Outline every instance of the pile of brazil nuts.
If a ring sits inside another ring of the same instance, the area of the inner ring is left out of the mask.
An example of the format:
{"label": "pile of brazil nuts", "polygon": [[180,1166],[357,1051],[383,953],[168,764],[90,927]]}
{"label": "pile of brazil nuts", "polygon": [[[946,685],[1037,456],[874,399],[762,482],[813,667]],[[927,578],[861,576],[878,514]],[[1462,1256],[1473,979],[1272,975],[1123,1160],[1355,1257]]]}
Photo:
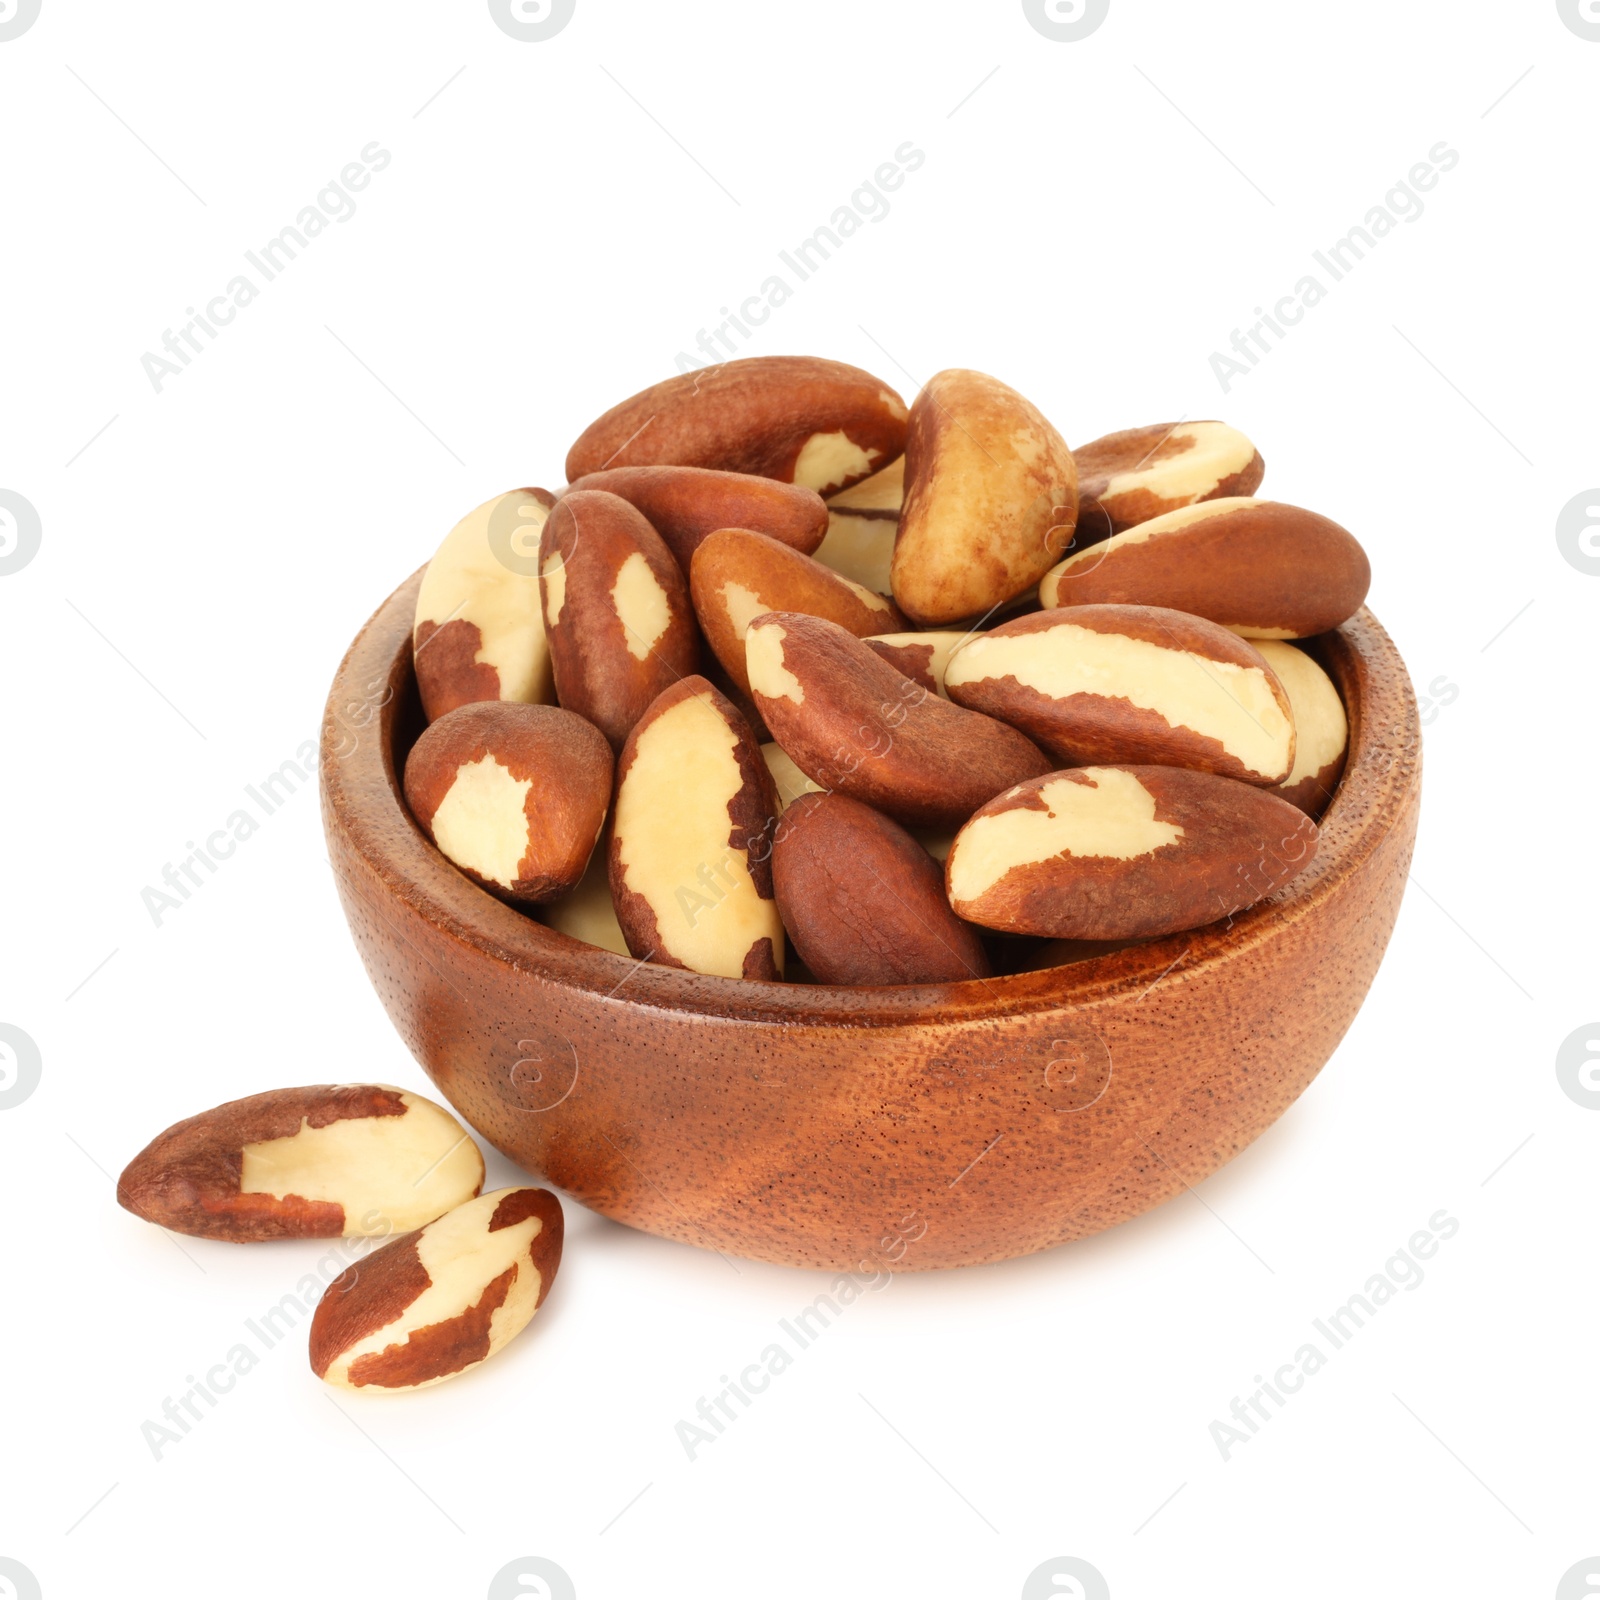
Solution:
{"label": "pile of brazil nuts", "polygon": [[1226,918],[1280,889],[1310,861],[1346,756],[1347,716],[1330,678],[1298,641],[1338,628],[1363,605],[1371,572],[1357,539],[1326,516],[1256,496],[1265,466],[1251,440],[1220,421],[1163,424],[1111,434],[1073,452],[1037,406],[992,376],[955,368],[933,376],[909,409],[891,387],[860,369],[816,357],[742,359],[656,384],[591,422],[567,453],[565,489],[514,488],[474,510],[445,537],[422,579],[415,616],[413,660],[427,726],[408,756],[402,784],[415,820],[444,855],[482,888],[572,937],[644,960],[733,979],[872,985],[949,982],[1042,968]]}
{"label": "pile of brazil nuts", "polygon": [[328,1282],[310,1277],[320,1296],[309,1326],[309,1360],[316,1375],[335,1387],[378,1393],[416,1391],[473,1369],[525,1329],[550,1290],[563,1252],[563,1216],[558,1196],[544,1188],[518,1187],[482,1194],[485,1163],[471,1136],[447,1110],[420,1096],[382,1084],[340,1084],[276,1090],[225,1104],[168,1128],[135,1157],[117,1181],[118,1202],[146,1221],[189,1236],[245,1244],[287,1239],[348,1238],[374,1243]]}
{"label": "pile of brazil nuts", "polygon": [[[1352,535],[1317,513],[1254,497],[1265,468],[1251,441],[1219,421],[1159,425],[1110,435],[1073,452],[1034,404],[973,370],[939,372],[908,409],[893,389],[859,369],[818,358],[746,359],[660,383],[605,413],[571,447],[563,491],[516,488],[482,505],[448,533],[421,582],[412,643],[425,727],[405,762],[403,788],[416,823],[468,879],[572,938],[681,969],[735,979],[865,985],[952,982],[1054,966],[1226,917],[1282,888],[1309,861],[1346,757],[1346,710],[1315,657],[1293,644],[1340,626],[1365,600],[1369,563]],[[529,1325],[560,1265],[564,1221],[558,1197],[537,1186],[482,1193],[485,1162],[467,1130],[435,1102],[380,1083],[278,1089],[217,1107],[166,1129],[126,1167],[116,1192],[128,1211],[176,1233],[236,1242],[345,1237],[364,1242],[353,1264],[312,1278],[309,1365],[328,1384],[375,1394],[416,1391],[477,1367]]]}

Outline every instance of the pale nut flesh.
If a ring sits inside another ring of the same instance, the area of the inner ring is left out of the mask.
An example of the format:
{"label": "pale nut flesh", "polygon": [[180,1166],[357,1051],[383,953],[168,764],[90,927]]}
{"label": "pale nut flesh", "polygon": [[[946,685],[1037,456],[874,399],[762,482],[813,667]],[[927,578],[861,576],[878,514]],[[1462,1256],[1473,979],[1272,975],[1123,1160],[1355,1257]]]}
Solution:
{"label": "pale nut flesh", "polygon": [[737,709],[702,677],[688,677],[662,694],[633,729],[619,763],[609,865],[613,905],[631,953],[639,959],[722,977],[774,981],[782,976],[785,941],[771,885],[770,833],[778,811],[772,780],[753,735]]}
{"label": "pale nut flesh", "polygon": [[1332,800],[1344,770],[1349,734],[1348,718],[1336,687],[1321,666],[1305,651],[1290,643],[1259,639],[1254,642],[1288,694],[1296,729],[1296,751],[1293,769],[1275,792],[1317,820]]}
{"label": "pale nut flesh", "polygon": [[1303,812],[1265,790],[1207,773],[1162,766],[1088,766],[1054,773],[1018,786],[988,802],[959,832],[945,864],[950,905],[964,918],[1003,932],[1070,940],[1129,940],[1180,932],[1231,916],[1282,888],[1309,863],[1317,847],[1317,827]]}
{"label": "pale nut flesh", "polygon": [[1217,498],[1253,495],[1264,477],[1264,462],[1252,442],[1241,431],[1216,420],[1197,420],[1146,426],[1106,435],[1074,450],[1080,493],[1079,522],[1075,542],[1081,548],[1178,508]]}
{"label": "pale nut flesh", "polygon": [[444,539],[430,562],[419,589],[413,631],[415,671],[425,716],[431,721],[462,704],[485,700],[549,704],[554,698],[554,686],[539,599],[537,556],[540,535],[554,497],[542,489],[518,488],[492,498],[462,519]]}
{"label": "pale nut flesh", "polygon": [[761,753],[771,775],[777,795],[780,814],[803,795],[810,793],[823,792],[822,787],[804,773],[785,750],[773,740],[761,744]]}
{"label": "pale nut flesh", "polygon": [[596,725],[618,752],[629,730],[659,693],[699,666],[699,638],[685,576],[669,549],[643,514],[620,496],[596,489],[565,493],[552,511],[542,533],[539,561],[545,624],[559,704]]}
{"label": "pale nut flesh", "polygon": [[484,1159],[470,1136],[445,1108],[411,1092],[380,1084],[342,1084],[274,1090],[224,1104],[167,1128],[128,1165],[118,1182],[118,1202],[136,1215],[177,1233],[232,1242],[347,1236],[381,1237],[415,1228],[477,1194],[484,1178]]}
{"label": "pale nut flesh", "polygon": [[946,668],[945,683],[952,701],[1013,724],[1068,765],[1150,763],[1210,771],[1255,784],[1276,785],[1289,774],[1295,756],[1295,729],[1287,695],[1255,646],[1218,625],[1176,611],[1148,606],[1098,605],[1054,609],[1019,618],[975,639],[954,654]]}
{"label": "pale nut flesh", "polygon": [[492,1192],[458,1206],[420,1229],[388,1242],[329,1284],[312,1319],[309,1347],[311,1370],[333,1387],[393,1394],[428,1387],[471,1370],[504,1348],[525,1329],[549,1292],[561,1259],[564,1220],[558,1198],[546,1189],[518,1188]]}
{"label": "pale nut flesh", "polygon": [[904,496],[904,456],[853,487],[830,497],[826,503],[828,519],[825,537],[812,553],[816,559],[850,580],[883,595],[891,594],[893,550]]}
{"label": "pale nut flesh", "polygon": [[583,877],[572,890],[540,906],[538,914],[541,923],[571,938],[626,957],[631,953],[616,917],[609,882],[608,850],[603,841],[594,850]]}
{"label": "pale nut flesh", "polygon": [[460,707],[427,727],[407,757],[402,786],[413,816],[443,854],[470,878],[502,899],[537,904],[567,893],[581,880],[607,818],[613,772],[611,749],[598,728],[563,708],[483,702]]}
{"label": "pale nut flesh", "polygon": [[927,631],[869,635],[864,641],[875,653],[922,687],[945,699],[949,698],[945,685],[945,672],[952,655],[981,634],[971,631]]}

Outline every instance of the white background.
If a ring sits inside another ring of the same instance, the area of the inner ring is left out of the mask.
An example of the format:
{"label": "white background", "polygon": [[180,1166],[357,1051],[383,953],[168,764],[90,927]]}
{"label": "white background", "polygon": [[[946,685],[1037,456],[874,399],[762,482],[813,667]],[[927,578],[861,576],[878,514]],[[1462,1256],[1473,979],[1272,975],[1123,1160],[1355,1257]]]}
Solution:
{"label": "white background", "polygon": [[[515,42],[480,4],[45,4],[36,25],[0,48],[0,484],[38,508],[41,551],[0,583],[4,860],[0,1019],[37,1041],[43,1081],[0,1119],[0,1556],[26,1565],[44,1596],[480,1595],[514,1557],[557,1561],[581,1596],[1015,1595],[1048,1557],[1092,1562],[1117,1600],[1140,1596],[1552,1595],[1572,1564],[1596,1554],[1593,1177],[1600,1120],[1557,1082],[1560,1041],[1595,1018],[1593,643],[1600,579],[1562,558],[1554,530],[1562,507],[1596,482],[1594,116],[1600,49],[1564,24],[1555,2],[1286,6],[1279,0],[1117,0],[1092,38],[1048,41],[1018,5],[588,1],[551,41]],[[943,365],[990,369],[1041,404],[1071,441],[1174,416],[1222,416],[1251,433],[1269,462],[1264,492],[1332,514],[1365,541],[1376,573],[1371,599],[1426,697],[1426,803],[1413,883],[1371,998],[1325,1073],[1276,1128],[1195,1194],[1096,1240],[989,1269],[901,1277],[863,1299],[692,1462],[673,1430],[828,1280],[654,1240],[569,1205],[566,1265],[534,1328],[488,1368],[419,1397],[329,1397],[289,1337],[157,1461],[140,1428],[299,1280],[322,1248],[175,1243],[116,1208],[110,1176],[167,1123],[222,1100],[277,1085],[364,1077],[426,1087],[368,986],[337,905],[308,786],[158,928],[139,895],[314,733],[331,673],[356,627],[465,510],[513,483],[559,484],[566,445],[599,410],[659,377],[908,139],[927,161],[742,351],[820,353],[869,367],[906,394]],[[393,161],[315,243],[158,395],[140,362],[373,140]],[[1225,1462],[1208,1430],[1442,1208],[1460,1231],[1285,1408]],[[1444,140],[1460,162],[1286,340],[1224,395],[1209,360]]]}

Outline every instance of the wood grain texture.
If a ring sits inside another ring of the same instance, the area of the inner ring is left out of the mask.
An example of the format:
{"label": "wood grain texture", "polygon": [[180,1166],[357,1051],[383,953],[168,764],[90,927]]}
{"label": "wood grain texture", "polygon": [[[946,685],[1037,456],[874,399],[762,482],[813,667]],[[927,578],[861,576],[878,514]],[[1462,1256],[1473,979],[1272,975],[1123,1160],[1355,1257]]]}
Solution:
{"label": "wood grain texture", "polygon": [[[509,1157],[611,1218],[660,1235],[733,1254],[809,1268],[914,1270],[1005,1260],[1083,1237],[1144,1213],[1204,1179],[1261,1135],[1309,1085],[1347,1029],[1371,984],[1398,913],[1420,808],[1420,731],[1413,689],[1393,644],[1367,610],[1315,646],[1351,712],[1350,760],[1311,868],[1279,894],[1225,923],[1057,968],[956,984],[875,989],[737,982],[633,962],[554,932],[472,886],[432,849],[403,806],[395,766],[422,724],[409,657],[415,576],[367,622],[336,675],[323,732],[322,813],[340,894],[359,952],[399,1034],[459,1113]],[[353,749],[336,708],[369,697],[375,679],[394,691]]]}

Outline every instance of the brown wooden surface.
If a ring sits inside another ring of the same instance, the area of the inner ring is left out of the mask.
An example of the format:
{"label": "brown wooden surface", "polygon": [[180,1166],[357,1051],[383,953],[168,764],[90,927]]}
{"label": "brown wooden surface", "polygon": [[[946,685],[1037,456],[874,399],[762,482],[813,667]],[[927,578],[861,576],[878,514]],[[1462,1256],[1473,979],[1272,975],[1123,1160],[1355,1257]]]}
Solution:
{"label": "brown wooden surface", "polygon": [[428,844],[400,799],[397,764],[421,727],[409,651],[418,573],[399,588],[360,632],[335,679],[323,728],[323,819],[343,905],[367,971],[402,1038],[456,1110],[503,1153],[609,1217],[664,1236],[738,1255],[806,1267],[921,1269],[1003,1260],[1088,1235],[1145,1212],[1205,1178],[1267,1129],[1308,1085],[1346,1031],[1371,983],[1396,918],[1414,840],[1420,797],[1420,730],[1412,685],[1390,640],[1367,610],[1315,646],[1350,710],[1351,754],[1343,787],[1325,817],[1315,863],[1282,893],[1227,922],[1058,969],[960,983],[881,990],[736,982],[635,962],[562,936],[474,887]]}

